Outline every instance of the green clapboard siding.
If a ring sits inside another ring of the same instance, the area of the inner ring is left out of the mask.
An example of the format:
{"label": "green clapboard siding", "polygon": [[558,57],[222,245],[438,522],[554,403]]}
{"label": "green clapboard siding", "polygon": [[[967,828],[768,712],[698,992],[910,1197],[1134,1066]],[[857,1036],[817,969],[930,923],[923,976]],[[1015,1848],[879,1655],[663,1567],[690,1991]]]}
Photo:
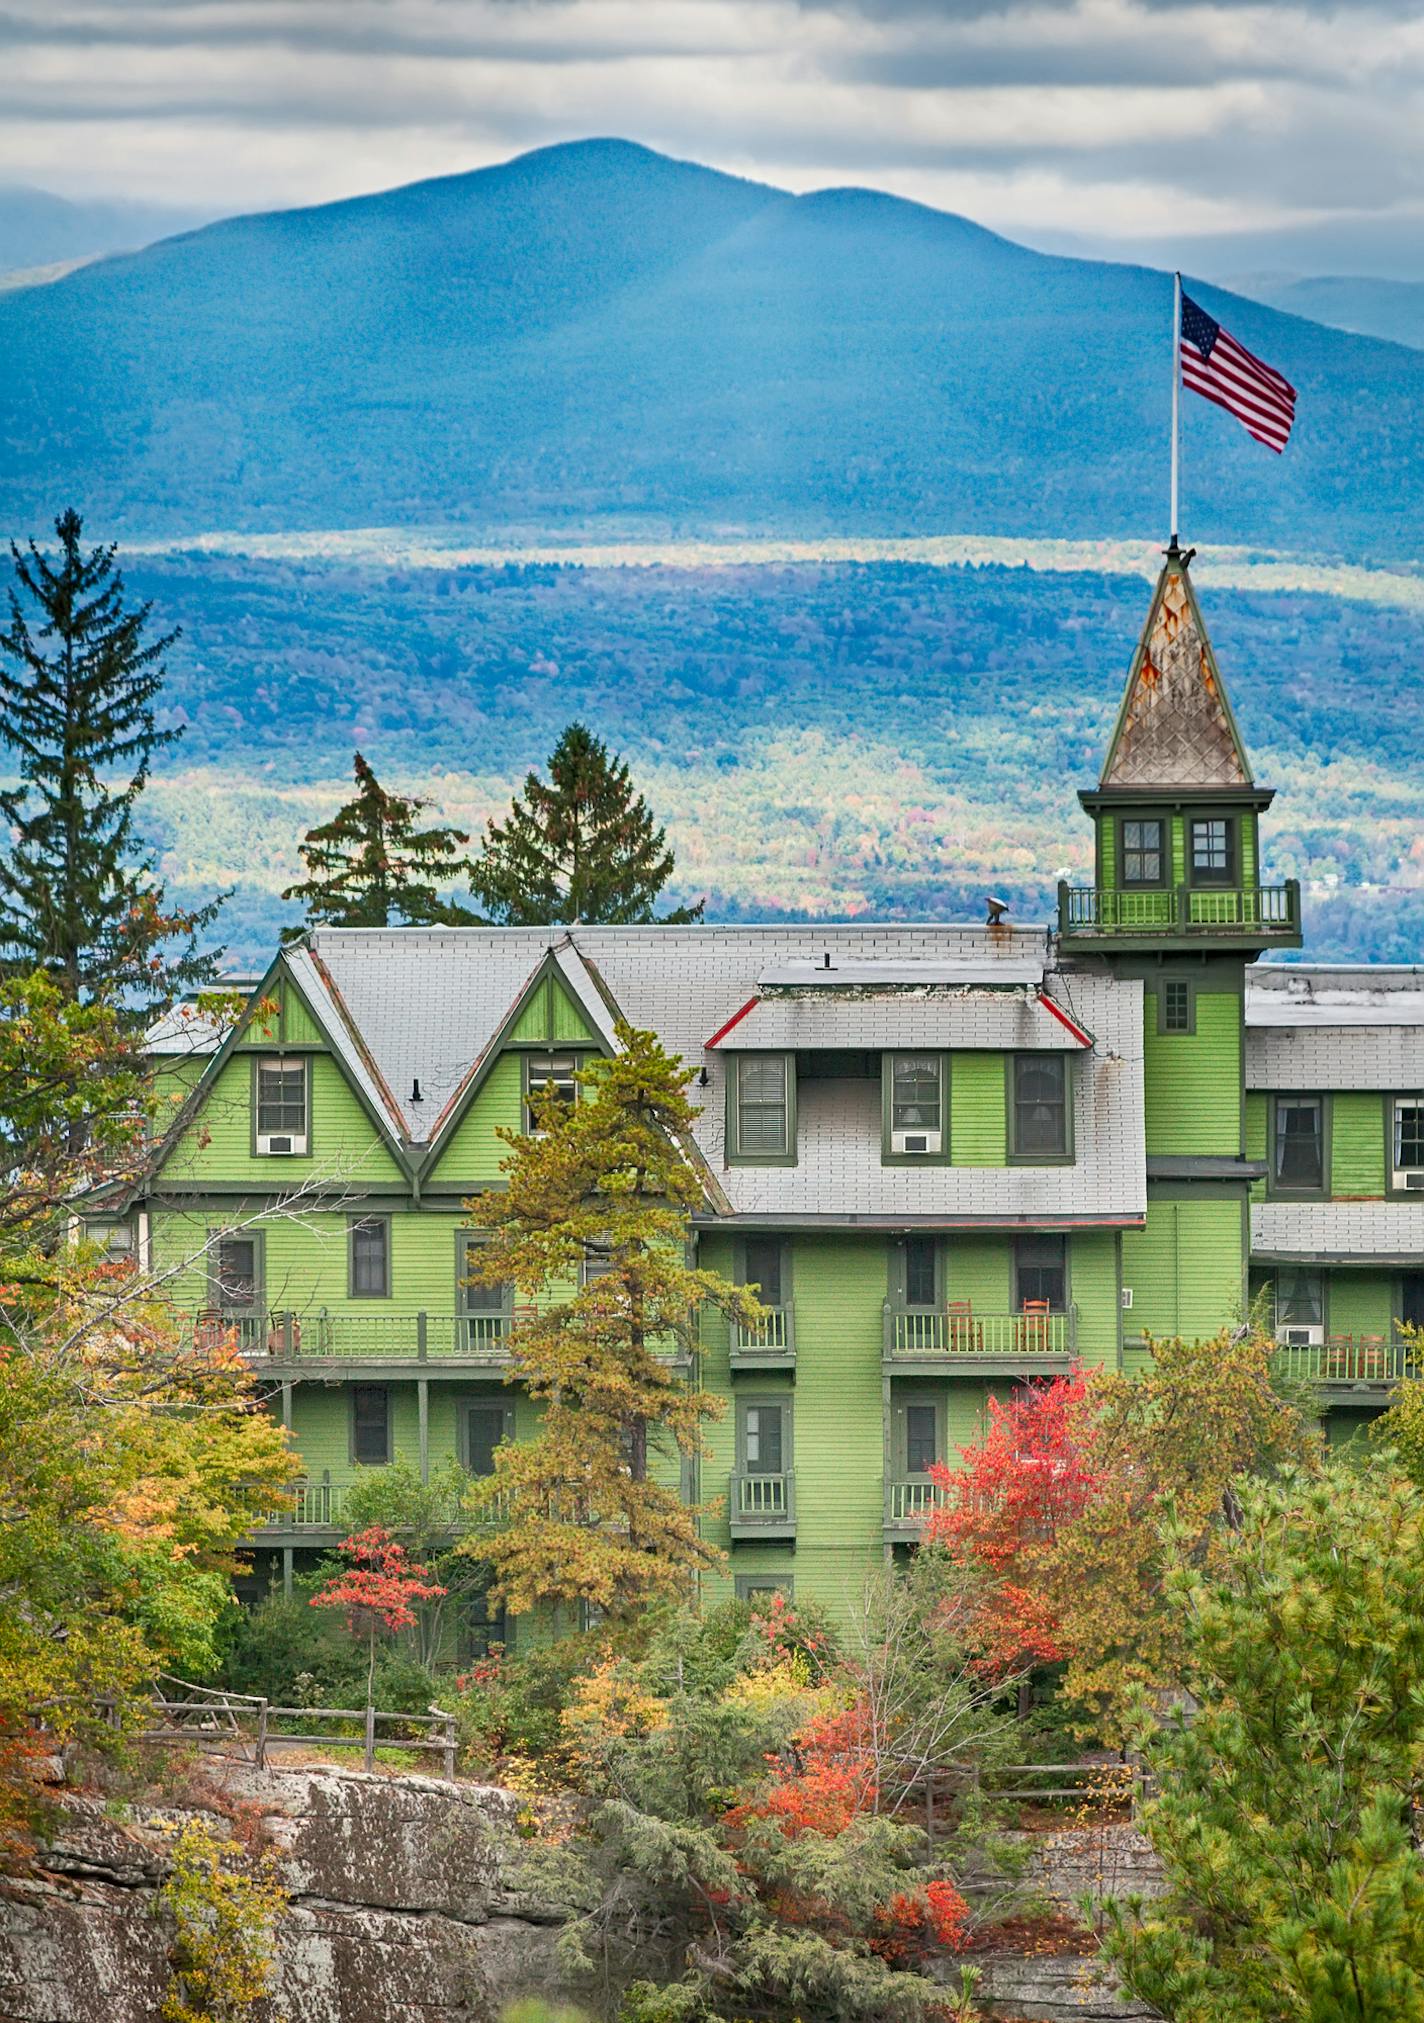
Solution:
{"label": "green clapboard siding", "polygon": [[1003,1054],[967,1052],[952,1057],[950,1089],[950,1155],[953,1164],[963,1166],[1004,1166],[1007,1162],[1006,1066]]}
{"label": "green clapboard siding", "polygon": [[252,1150],[253,1057],[237,1052],[222,1067],[213,1086],[162,1167],[164,1180],[211,1180],[229,1184],[250,1183],[262,1192],[282,1193],[296,1184],[330,1176],[364,1187],[380,1182],[402,1183],[401,1169],[377,1127],[352,1090],[337,1062],[330,1055],[311,1055],[311,1149],[305,1157],[257,1157]]}
{"label": "green clapboard siding", "polygon": [[1239,1201],[1206,1195],[1164,1199],[1150,1189],[1146,1229],[1123,1234],[1123,1283],[1133,1290],[1133,1306],[1124,1318],[1129,1334],[1194,1339],[1211,1337],[1224,1325],[1240,1322],[1244,1301],[1243,1217]]}
{"label": "green clapboard siding", "polygon": [[1116,846],[1117,837],[1116,817],[1111,815],[1099,817],[1098,826],[1099,860],[1099,885],[1106,890],[1116,887],[1117,877]]}
{"label": "green clapboard siding", "polygon": [[1334,1270],[1326,1276],[1326,1321],[1330,1333],[1361,1336],[1386,1336],[1393,1331],[1397,1298],[1397,1281],[1393,1272],[1362,1270]]}
{"label": "green clapboard siding", "polygon": [[[1268,1157],[1268,1095],[1261,1091],[1248,1091],[1246,1098],[1245,1121],[1245,1156],[1250,1161],[1264,1163]],[[1251,1185],[1252,1198],[1257,1200],[1265,1198],[1266,1186],[1265,1180],[1258,1180]]]}
{"label": "green clapboard siding", "polygon": [[433,1179],[441,1186],[497,1179],[509,1149],[496,1135],[498,1128],[521,1129],[523,1079],[522,1056],[511,1050],[499,1055],[433,1168]]}
{"label": "green clapboard siding", "polygon": [[1146,1149],[1148,1156],[1240,1155],[1242,1136],[1241,998],[1233,994],[1200,992],[1195,999],[1196,1031],[1189,1035],[1159,1035],[1156,992],[1149,991],[1144,995],[1145,1099]]}
{"label": "green clapboard siding", "polygon": [[955,1302],[968,1301],[978,1310],[988,1313],[1009,1311],[1012,1299],[1011,1241],[1001,1235],[954,1234],[947,1241],[945,1265],[946,1298]]}
{"label": "green clapboard siding", "polygon": [[1170,820],[1171,843],[1172,884],[1181,887],[1186,881],[1186,837],[1185,816],[1175,813]]}
{"label": "green clapboard siding", "polygon": [[1110,1231],[1077,1231],[1069,1239],[1070,1296],[1077,1313],[1077,1352],[1085,1364],[1116,1366],[1120,1304],[1116,1235]]}
{"label": "green clapboard siding", "polygon": [[1243,888],[1253,888],[1257,882],[1257,843],[1255,819],[1250,813],[1243,813],[1239,822],[1240,848],[1240,871]]}
{"label": "green clapboard siding", "polygon": [[1347,1198],[1379,1198],[1385,1194],[1385,1160],[1384,1111],[1382,1095],[1372,1092],[1336,1091],[1330,1099],[1331,1153],[1331,1187],[1333,1196]]}
{"label": "green clapboard siding", "polygon": [[582,1012],[555,976],[545,977],[521,1013],[509,1035],[511,1041],[524,1044],[596,1044],[596,1036]]}

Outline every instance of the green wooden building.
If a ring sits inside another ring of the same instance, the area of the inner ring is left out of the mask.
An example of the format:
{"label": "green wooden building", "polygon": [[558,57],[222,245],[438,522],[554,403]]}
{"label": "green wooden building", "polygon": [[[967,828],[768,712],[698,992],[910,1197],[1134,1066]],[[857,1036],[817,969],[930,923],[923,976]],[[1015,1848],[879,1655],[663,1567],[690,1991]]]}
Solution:
{"label": "green wooden building", "polygon": [[928,1470],[976,1430],[989,1391],[1082,1362],[1140,1367],[1149,1335],[1209,1335],[1263,1300],[1288,1354],[1341,1426],[1379,1409],[1406,1363],[1399,1322],[1424,1318],[1424,973],[1262,962],[1300,945],[1299,891],[1264,874],[1257,823],[1273,796],[1254,782],[1188,577],[1189,556],[1171,551],[1158,581],[1099,786],[1079,797],[1096,830],[1095,883],[1061,889],[1055,927],[911,925],[314,931],[279,954],[233,1030],[200,1038],[176,1016],[152,1040],[175,1091],[175,1118],[125,1232],[196,1331],[232,1329],[261,1370],[306,1464],[297,1509],[253,1541],[263,1577],[278,1577],[342,1536],[344,1499],[355,1478],[400,1456],[426,1472],[452,1456],[476,1474],[531,1426],[531,1405],[507,1379],[511,1300],[467,1282],[467,1197],[501,1184],[499,1126],[522,1128],[529,1089],[553,1081],[573,1100],[579,1063],[613,1048],[616,1019],[652,1029],[697,1071],[701,1259],[759,1288],[772,1317],[755,1336],[706,1326],[699,1377],[729,1402],[686,1494],[724,1503],[710,1528],[727,1553],[712,1594],[779,1585],[841,1603],[878,1557],[913,1544],[933,1492]]}

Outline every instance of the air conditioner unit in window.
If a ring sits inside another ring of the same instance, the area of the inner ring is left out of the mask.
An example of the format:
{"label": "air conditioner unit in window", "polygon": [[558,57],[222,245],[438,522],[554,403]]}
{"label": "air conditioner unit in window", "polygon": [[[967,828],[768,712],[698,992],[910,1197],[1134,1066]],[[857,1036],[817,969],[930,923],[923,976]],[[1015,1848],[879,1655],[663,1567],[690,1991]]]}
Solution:
{"label": "air conditioner unit in window", "polygon": [[1424,1192],[1424,1168],[1410,1168],[1408,1169],[1396,1169],[1393,1174],[1393,1183],[1396,1190]]}
{"label": "air conditioner unit in window", "polygon": [[305,1134],[258,1134],[256,1142],[258,1155],[281,1156],[293,1156],[304,1155],[307,1150],[307,1138]]}
{"label": "air conditioner unit in window", "polygon": [[931,1156],[940,1154],[942,1143],[942,1132],[938,1129],[893,1130],[891,1134],[891,1148],[894,1155]]}
{"label": "air conditioner unit in window", "polygon": [[1291,1347],[1305,1347],[1322,1345],[1324,1337],[1323,1326],[1287,1326],[1280,1331],[1280,1339],[1283,1345]]}

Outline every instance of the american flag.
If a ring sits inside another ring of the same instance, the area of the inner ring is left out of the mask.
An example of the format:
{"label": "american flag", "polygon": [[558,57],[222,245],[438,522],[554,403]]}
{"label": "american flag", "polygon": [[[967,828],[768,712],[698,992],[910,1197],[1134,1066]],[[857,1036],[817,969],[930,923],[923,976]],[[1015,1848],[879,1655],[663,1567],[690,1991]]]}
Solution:
{"label": "american flag", "polygon": [[1279,454],[1286,445],[1294,421],[1296,394],[1294,387],[1280,374],[1250,352],[1190,298],[1182,294],[1180,354],[1183,384],[1226,409],[1259,441]]}

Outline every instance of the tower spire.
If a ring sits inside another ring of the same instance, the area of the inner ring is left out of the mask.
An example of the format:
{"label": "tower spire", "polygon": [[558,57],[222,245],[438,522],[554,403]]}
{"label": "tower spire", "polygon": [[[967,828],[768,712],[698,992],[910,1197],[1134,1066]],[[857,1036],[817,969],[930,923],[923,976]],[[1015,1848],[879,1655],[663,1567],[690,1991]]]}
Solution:
{"label": "tower spire", "polygon": [[1165,788],[1250,788],[1253,778],[1188,573],[1193,551],[1182,551],[1173,536],[1133,660],[1100,783],[1102,789]]}

